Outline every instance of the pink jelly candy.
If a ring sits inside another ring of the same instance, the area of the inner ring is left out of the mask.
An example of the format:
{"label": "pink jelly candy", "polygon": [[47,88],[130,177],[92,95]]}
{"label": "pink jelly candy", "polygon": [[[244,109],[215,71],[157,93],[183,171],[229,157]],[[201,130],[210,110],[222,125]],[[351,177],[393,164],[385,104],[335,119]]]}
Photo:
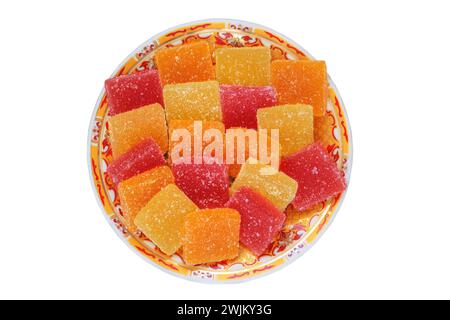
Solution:
{"label": "pink jelly candy", "polygon": [[180,161],[171,165],[177,186],[200,208],[215,208],[222,207],[229,199],[229,191],[228,168],[227,164],[219,164],[212,159],[196,164],[192,158],[192,163],[185,163]]}
{"label": "pink jelly candy", "polygon": [[128,151],[117,158],[110,164],[107,170],[108,175],[110,176],[114,184],[118,184],[120,182],[157,166],[165,165],[165,159],[158,144],[153,140],[149,138],[149,139],[143,141],[132,148]]}
{"label": "pink jelly candy", "polygon": [[163,106],[163,99],[161,83],[158,72],[155,70],[149,70],[127,75],[123,75],[106,80],[105,85],[109,109],[109,115],[114,115],[147,105],[157,103]]}
{"label": "pink jelly candy", "polygon": [[281,159],[280,170],[285,173],[298,182],[298,187],[296,196],[292,203],[296,209],[301,210],[307,209],[344,191],[346,187],[346,183],[342,172],[338,169],[336,164],[320,143],[315,143],[295,153]]}
{"label": "pink jelly candy", "polygon": [[255,129],[257,128],[257,124],[256,113],[259,108],[274,106],[277,104],[276,93],[273,87],[267,86],[254,87],[231,85],[220,85],[220,91],[223,121],[226,128],[237,127],[243,127]]}
{"label": "pink jelly candy", "polygon": [[285,220],[285,214],[278,209],[268,200],[258,193],[245,186],[236,191],[225,206],[236,210],[240,213],[241,218],[240,235],[240,242],[250,250],[257,256],[261,255],[269,246],[274,240],[277,234],[281,229]]}

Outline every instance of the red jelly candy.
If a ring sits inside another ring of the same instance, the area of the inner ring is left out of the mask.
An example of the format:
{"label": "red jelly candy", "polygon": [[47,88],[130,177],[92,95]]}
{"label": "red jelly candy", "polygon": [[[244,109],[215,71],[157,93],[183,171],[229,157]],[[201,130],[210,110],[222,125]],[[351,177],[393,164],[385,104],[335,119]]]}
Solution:
{"label": "red jelly candy", "polygon": [[127,75],[123,75],[106,80],[105,85],[109,109],[109,115],[114,115],[147,105],[157,103],[163,106],[163,99],[161,83],[158,72],[155,70],[149,70],[145,71]]}
{"label": "red jelly candy", "polygon": [[280,170],[288,175],[298,182],[298,187],[296,196],[292,203],[297,210],[304,210],[344,191],[346,187],[344,176],[328,153],[320,143],[315,143],[291,155],[281,159]]}
{"label": "red jelly candy", "polygon": [[254,192],[250,188],[244,187],[236,191],[225,206],[237,210],[240,214],[241,218],[240,235],[240,242],[244,245],[257,256],[261,255],[273,241],[275,237],[282,227],[285,220],[285,214],[279,210],[268,200],[258,193]]}
{"label": "red jelly candy", "polygon": [[229,191],[228,168],[227,164],[219,164],[213,159],[207,159],[206,156],[202,163],[196,164],[192,158],[192,163],[184,163],[180,161],[171,165],[177,186],[200,208],[215,208],[222,207],[229,199]]}
{"label": "red jelly candy", "polygon": [[226,128],[237,127],[242,127],[256,129],[257,125],[256,113],[259,108],[274,106],[277,104],[276,93],[273,87],[268,86],[252,87],[232,85],[220,85],[220,91],[222,110],[222,117]]}
{"label": "red jelly candy", "polygon": [[107,173],[115,184],[158,166],[164,165],[165,161],[164,157],[158,144],[153,139],[148,139],[138,144],[125,153],[120,156],[111,163],[107,170]]}

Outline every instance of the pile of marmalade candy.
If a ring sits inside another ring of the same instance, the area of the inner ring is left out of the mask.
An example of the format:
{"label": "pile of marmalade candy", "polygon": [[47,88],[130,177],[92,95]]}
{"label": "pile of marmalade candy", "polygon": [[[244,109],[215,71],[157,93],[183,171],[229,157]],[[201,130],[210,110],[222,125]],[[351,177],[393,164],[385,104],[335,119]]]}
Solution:
{"label": "pile of marmalade candy", "polygon": [[[113,159],[105,173],[117,187],[125,224],[130,232],[140,231],[167,255],[178,253],[186,264],[193,265],[217,262],[236,258],[242,245],[258,257],[268,251],[285,223],[287,209],[302,212],[344,191],[346,187],[344,175],[315,136],[314,121],[324,116],[326,111],[328,87],[325,62],[304,60],[272,60],[269,47],[218,48],[212,53],[208,42],[199,41],[174,47],[163,48],[154,53],[155,68],[106,80],[105,85],[109,110],[108,127]],[[218,161],[190,162],[173,162],[169,157],[175,145],[171,138],[176,129],[183,128],[192,132],[194,121],[201,121],[204,129],[215,128],[224,135],[232,128],[255,131],[263,129],[279,129],[280,156],[279,167],[275,168],[257,161],[226,164]]]}

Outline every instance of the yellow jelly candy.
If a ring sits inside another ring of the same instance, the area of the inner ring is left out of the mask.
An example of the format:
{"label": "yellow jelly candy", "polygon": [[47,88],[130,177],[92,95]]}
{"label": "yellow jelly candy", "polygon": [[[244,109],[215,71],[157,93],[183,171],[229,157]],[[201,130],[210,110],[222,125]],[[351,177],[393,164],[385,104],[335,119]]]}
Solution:
{"label": "yellow jelly candy", "polygon": [[271,73],[272,71],[272,85],[276,88],[279,104],[287,104],[298,103],[311,105],[313,107],[315,116],[324,116],[327,104],[328,90],[328,86],[326,66],[325,61],[318,61],[300,60],[296,61],[282,60],[277,60],[272,62]]}
{"label": "yellow jelly candy", "polygon": [[271,79],[270,73],[271,69],[270,65],[271,59],[270,49],[265,47],[245,47],[241,48],[220,48],[215,51],[216,63],[216,77],[220,84],[251,86],[263,86],[270,85]]}
{"label": "yellow jelly candy", "polygon": [[139,212],[134,221],[137,227],[166,254],[171,255],[175,253],[182,245],[183,241],[184,227],[184,220],[187,213],[197,210],[197,206],[174,184],[170,184],[154,195],[151,199]]}
{"label": "yellow jelly candy", "polygon": [[242,187],[247,187],[259,193],[273,203],[279,210],[283,211],[295,197],[298,185],[296,181],[285,174],[268,165],[257,163],[255,159],[250,159],[244,164],[243,164],[239,173],[231,187],[232,194]]}
{"label": "yellow jelly candy", "polygon": [[158,104],[154,104],[139,108],[113,116],[108,120],[108,124],[110,132],[110,140],[114,158],[116,158],[146,139],[151,138],[158,144],[164,154],[168,149],[168,138],[167,127],[165,119],[164,109]]}
{"label": "yellow jelly candy", "polygon": [[183,246],[183,257],[186,263],[193,265],[204,263],[216,262],[235,258],[239,252],[240,213],[234,209],[222,208],[217,209],[205,209],[194,212],[188,213],[185,220],[185,242]]}
{"label": "yellow jelly candy", "polygon": [[166,85],[163,90],[164,102],[168,121],[177,120],[197,120],[220,121],[222,120],[220,101],[219,86],[218,81],[208,81],[204,82],[195,82],[171,85]]}
{"label": "yellow jelly candy", "polygon": [[154,195],[167,185],[175,183],[174,181],[174,177],[169,167],[165,166],[159,166],[128,179],[119,183],[118,188],[118,192],[122,209],[124,213],[124,217],[125,223],[129,231],[134,232],[136,228],[134,221],[137,214]]}
{"label": "yellow jelly candy", "polygon": [[167,48],[157,51],[155,55],[155,62],[160,74],[161,81],[163,85],[170,84],[212,80],[215,78],[210,49],[210,45],[204,41],[197,42],[169,48]]}
{"label": "yellow jelly candy", "polygon": [[284,105],[260,109],[257,112],[258,129],[279,129],[279,141],[281,148],[281,155],[284,156],[292,154],[298,151],[302,148],[314,142],[314,120],[312,107],[308,105],[294,104],[296,105]]}

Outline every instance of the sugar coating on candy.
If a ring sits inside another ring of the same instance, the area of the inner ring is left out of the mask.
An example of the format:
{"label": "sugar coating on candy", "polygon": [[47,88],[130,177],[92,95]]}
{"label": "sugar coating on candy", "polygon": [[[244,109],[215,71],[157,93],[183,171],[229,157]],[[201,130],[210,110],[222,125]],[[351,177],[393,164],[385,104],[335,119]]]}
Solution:
{"label": "sugar coating on candy", "polygon": [[140,210],[135,219],[136,226],[151,240],[159,247],[161,251],[168,255],[174,254],[183,244],[184,232],[184,222],[187,214],[198,209],[192,201],[177,187],[173,184],[169,184],[164,188],[152,197],[150,201]]}
{"label": "sugar coating on candy", "polygon": [[235,258],[239,253],[239,242],[240,214],[236,210],[227,208],[220,208],[216,209],[206,209],[195,212],[188,213],[185,220],[185,242],[183,245],[183,257],[186,263],[193,265],[207,263],[216,262]]}
{"label": "sugar coating on candy", "polygon": [[[271,160],[272,158],[272,141],[269,134],[260,136],[259,132],[257,130],[245,128],[228,128],[226,134],[231,138],[230,131],[242,130],[244,138],[242,143],[246,146],[244,146],[244,161],[239,161],[238,157],[238,153],[242,152],[239,146],[239,142],[238,138],[233,139],[232,146],[233,144],[234,155],[233,160],[227,158],[227,163],[229,166],[229,175],[232,177],[236,177],[241,169],[242,163],[248,160],[250,156],[250,145],[251,137],[254,136],[257,142],[256,158],[254,154],[253,157],[261,162],[263,156]],[[274,150],[273,158],[274,156],[277,163],[265,163],[270,165],[277,169],[278,169],[279,159],[279,151]],[[231,147],[227,145],[227,148]]]}
{"label": "sugar coating on candy", "polygon": [[293,202],[294,207],[299,210],[305,210],[316,204],[328,199],[344,191],[346,187],[345,179],[342,173],[338,168],[336,164],[319,142],[315,143],[288,157],[282,158],[280,165],[280,170],[287,174],[298,182],[298,188],[297,193]]}
{"label": "sugar coating on candy", "polygon": [[247,187],[257,192],[269,200],[276,207],[282,212],[294,198],[297,191],[297,182],[286,174],[277,170],[270,166],[254,162],[254,159],[250,159],[244,164],[243,164],[239,173],[231,187],[232,195],[242,187]]}
{"label": "sugar coating on candy", "polygon": [[279,129],[279,142],[281,146],[281,155],[283,156],[291,154],[296,152],[302,148],[314,142],[314,119],[312,107],[308,105],[296,104],[292,105],[284,105],[260,109],[259,109],[257,113],[258,129]]}
{"label": "sugar coating on candy", "polygon": [[[195,138],[202,142],[200,150],[202,155],[207,146],[211,143],[212,138],[208,140],[203,139],[203,136],[207,130],[214,129],[218,130],[223,142],[225,134],[225,128],[223,123],[219,121],[197,121],[201,126],[201,131],[194,130],[194,120],[172,120],[169,124],[169,161],[171,162],[172,153],[176,145],[182,143],[182,138],[180,137],[177,139],[175,132],[180,129],[185,129],[189,132],[190,136],[190,154],[184,154],[183,150],[180,147],[181,151],[176,155],[179,158],[190,157],[194,156],[194,147]],[[216,154],[212,151],[211,156],[216,157],[222,156],[224,154]]]}
{"label": "sugar coating on candy", "polygon": [[143,141],[133,147],[125,153],[114,159],[114,161],[107,167],[107,172],[113,183],[118,184],[118,183],[131,177],[158,166],[164,165],[165,161],[164,157],[157,143],[150,138]]}
{"label": "sugar coating on candy", "polygon": [[172,163],[172,169],[177,186],[200,208],[214,208],[221,207],[229,200],[229,190],[228,169],[226,164],[220,164],[212,159],[205,158],[204,156],[203,163],[195,164],[193,158],[190,163]]}
{"label": "sugar coating on candy", "polygon": [[162,152],[165,153],[168,149],[168,136],[164,110],[159,104],[152,104],[113,116],[108,121],[112,151],[114,158],[118,157],[137,144],[151,137],[160,147]]}
{"label": "sugar coating on candy", "polygon": [[156,52],[155,57],[155,62],[160,74],[161,80],[163,85],[190,82],[195,82],[211,80],[215,79],[214,67],[213,66],[209,44],[204,41],[168,48],[162,49]]}
{"label": "sugar coating on candy", "polygon": [[223,121],[226,128],[235,127],[243,127],[256,129],[257,127],[256,113],[258,109],[266,107],[273,106],[277,104],[276,94],[274,88],[269,86],[253,87],[225,85],[220,85],[220,91]]}
{"label": "sugar coating on candy", "polygon": [[195,82],[170,85],[166,85],[163,90],[163,92],[168,121],[177,120],[198,120],[221,121],[222,117],[220,103],[219,85],[217,81],[207,81],[203,82]]}
{"label": "sugar coating on candy", "polygon": [[163,100],[162,89],[158,71],[154,70],[148,70],[128,75],[122,75],[109,79],[105,81],[105,89],[107,94],[107,98],[109,110],[109,115],[114,115],[147,105],[157,103],[163,105]]}
{"label": "sugar coating on candy", "polygon": [[272,84],[276,89],[278,96],[278,100],[280,104],[289,104],[298,103],[312,105],[315,116],[324,116],[327,104],[328,90],[328,86],[326,66],[325,61],[319,61],[299,60],[295,61],[285,60],[276,60],[272,62],[271,70],[272,74]]}
{"label": "sugar coating on candy", "polygon": [[248,188],[244,187],[237,190],[230,199],[225,206],[237,210],[240,214],[241,218],[240,235],[240,242],[258,256],[262,254],[274,240],[274,239],[282,227],[286,217],[284,213],[279,210],[268,200],[256,192]]}
{"label": "sugar coating on candy", "polygon": [[156,193],[169,184],[173,184],[175,183],[173,175],[169,167],[165,166],[159,166],[144,172],[119,183],[118,188],[118,192],[126,226],[130,232],[134,232],[136,228],[134,221],[137,214],[148,202]]}
{"label": "sugar coating on candy", "polygon": [[220,84],[251,86],[265,86],[270,85],[271,79],[271,66],[270,68],[271,56],[270,49],[266,47],[243,47],[241,48],[220,48],[215,50],[216,64],[216,77]]}

